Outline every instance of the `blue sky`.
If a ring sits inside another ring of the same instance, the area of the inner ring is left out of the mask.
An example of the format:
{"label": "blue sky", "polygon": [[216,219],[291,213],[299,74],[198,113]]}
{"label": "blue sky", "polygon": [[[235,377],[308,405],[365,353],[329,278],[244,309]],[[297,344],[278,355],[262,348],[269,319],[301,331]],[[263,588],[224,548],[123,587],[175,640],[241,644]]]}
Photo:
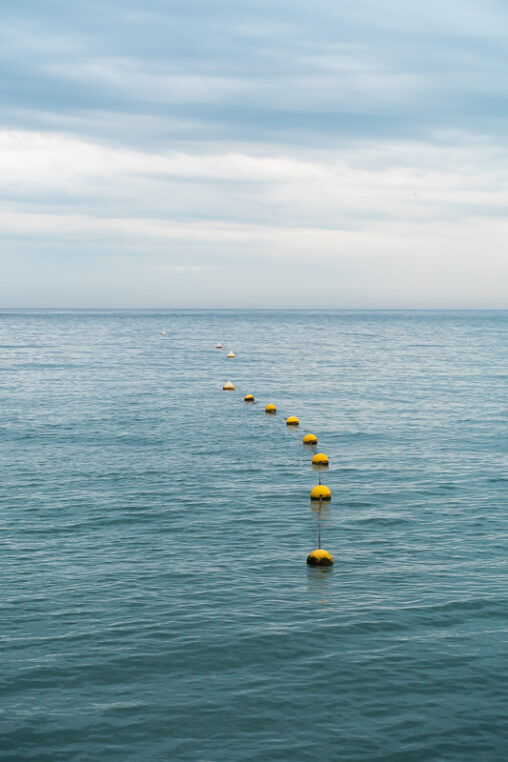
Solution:
{"label": "blue sky", "polygon": [[342,2],[230,1],[199,2],[51,0],[3,0],[0,24],[1,99],[0,148],[0,302],[1,306],[94,307],[280,307],[375,308],[508,307],[507,201],[508,9],[501,1],[429,0],[421,6],[399,0]]}

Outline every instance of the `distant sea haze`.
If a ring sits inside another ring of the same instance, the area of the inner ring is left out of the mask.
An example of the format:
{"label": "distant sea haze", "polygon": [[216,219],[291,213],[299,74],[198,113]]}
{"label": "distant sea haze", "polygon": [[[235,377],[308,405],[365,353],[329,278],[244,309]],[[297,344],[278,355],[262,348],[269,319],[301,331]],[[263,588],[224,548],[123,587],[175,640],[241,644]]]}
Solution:
{"label": "distant sea haze", "polygon": [[[0,586],[2,646],[0,755],[3,762],[137,761],[283,762],[343,759],[349,762],[504,762],[508,757],[506,628],[508,441],[508,311],[118,311],[6,310],[0,313],[1,526],[3,541]],[[321,544],[335,557],[333,568],[308,568],[305,557],[317,546],[317,517],[308,497],[318,478],[301,438],[312,432],[331,463],[323,478],[333,497],[321,520]],[[277,415],[265,415],[268,402],[277,405]],[[221,390],[230,378],[236,391]],[[299,427],[284,424],[294,414]]]}

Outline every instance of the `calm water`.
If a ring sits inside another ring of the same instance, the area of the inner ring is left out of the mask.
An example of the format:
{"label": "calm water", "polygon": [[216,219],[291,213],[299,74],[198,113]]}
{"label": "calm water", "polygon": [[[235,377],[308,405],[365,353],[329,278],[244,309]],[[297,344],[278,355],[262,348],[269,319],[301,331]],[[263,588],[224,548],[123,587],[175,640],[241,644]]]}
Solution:
{"label": "calm water", "polygon": [[[348,762],[497,761],[508,760],[506,617],[507,613],[508,363],[508,313],[298,312],[9,312],[0,314],[1,558],[0,756],[3,762],[140,761],[251,762],[337,760]],[[323,527],[323,546],[336,557],[333,569],[309,569],[304,559],[316,545],[317,520],[308,499],[317,478],[300,438],[310,430],[332,462],[325,479],[334,496]],[[288,429],[283,420],[292,413],[300,417],[300,429]],[[226,394],[220,387],[231,377],[238,391]],[[268,401],[278,405],[277,417],[263,413]],[[241,400],[248,391],[257,397],[250,407]],[[231,347],[237,359],[225,359]]]}

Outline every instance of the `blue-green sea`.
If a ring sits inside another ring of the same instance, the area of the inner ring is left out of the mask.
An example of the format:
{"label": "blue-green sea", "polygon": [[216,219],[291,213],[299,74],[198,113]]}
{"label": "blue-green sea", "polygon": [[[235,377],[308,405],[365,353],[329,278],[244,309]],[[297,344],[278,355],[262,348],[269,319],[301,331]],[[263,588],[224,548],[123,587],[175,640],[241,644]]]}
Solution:
{"label": "blue-green sea", "polygon": [[[0,759],[4,762],[275,762],[504,762],[508,759],[507,674],[508,312],[130,311],[9,311],[0,312]],[[331,463],[322,479],[334,495],[321,520],[322,546],[335,557],[333,568],[308,568],[306,555],[317,546],[317,516],[308,496],[318,477],[301,437],[311,431]],[[299,428],[284,424],[289,414],[299,416]],[[275,417],[264,414],[267,402],[278,406]],[[228,378],[237,386],[233,393],[221,390]],[[254,405],[242,401],[246,392],[255,395]]]}

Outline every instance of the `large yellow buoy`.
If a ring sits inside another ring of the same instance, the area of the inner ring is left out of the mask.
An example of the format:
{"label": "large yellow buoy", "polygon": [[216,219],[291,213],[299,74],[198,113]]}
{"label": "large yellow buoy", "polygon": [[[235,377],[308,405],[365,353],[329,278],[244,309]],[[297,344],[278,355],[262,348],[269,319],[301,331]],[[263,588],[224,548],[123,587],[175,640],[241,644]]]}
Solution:
{"label": "large yellow buoy", "polygon": [[327,456],[323,453],[317,453],[313,456],[312,461],[313,466],[326,467],[329,465],[329,460]]}
{"label": "large yellow buoy", "polygon": [[303,438],[303,444],[309,445],[313,445],[317,444],[317,440],[318,441],[316,436],[312,434],[306,434]]}
{"label": "large yellow buoy", "polygon": [[313,566],[331,566],[334,562],[333,558],[330,553],[322,549],[318,549],[313,551],[308,555],[307,560],[307,564]]}
{"label": "large yellow buoy", "polygon": [[162,335],[166,335],[166,331],[162,330],[164,331],[161,331],[161,333]]}
{"label": "large yellow buoy", "polygon": [[331,500],[331,491],[327,486],[323,485],[316,485],[311,492],[311,500],[322,500],[327,501]]}
{"label": "large yellow buoy", "polygon": [[227,358],[233,358],[235,357],[235,353],[231,350],[227,355]]}
{"label": "large yellow buoy", "polygon": [[267,404],[265,408],[265,412],[269,414],[275,414],[277,409],[276,410],[276,406],[273,404]]}
{"label": "large yellow buoy", "polygon": [[230,380],[226,382],[223,387],[223,390],[235,390],[235,387],[231,381]]}
{"label": "large yellow buoy", "polygon": [[247,394],[246,396],[245,394],[244,401],[247,402],[253,402],[254,400],[254,396],[251,394]]}
{"label": "large yellow buoy", "polygon": [[295,416],[291,416],[287,418],[286,422],[288,426],[298,426],[299,424],[299,419]]}

